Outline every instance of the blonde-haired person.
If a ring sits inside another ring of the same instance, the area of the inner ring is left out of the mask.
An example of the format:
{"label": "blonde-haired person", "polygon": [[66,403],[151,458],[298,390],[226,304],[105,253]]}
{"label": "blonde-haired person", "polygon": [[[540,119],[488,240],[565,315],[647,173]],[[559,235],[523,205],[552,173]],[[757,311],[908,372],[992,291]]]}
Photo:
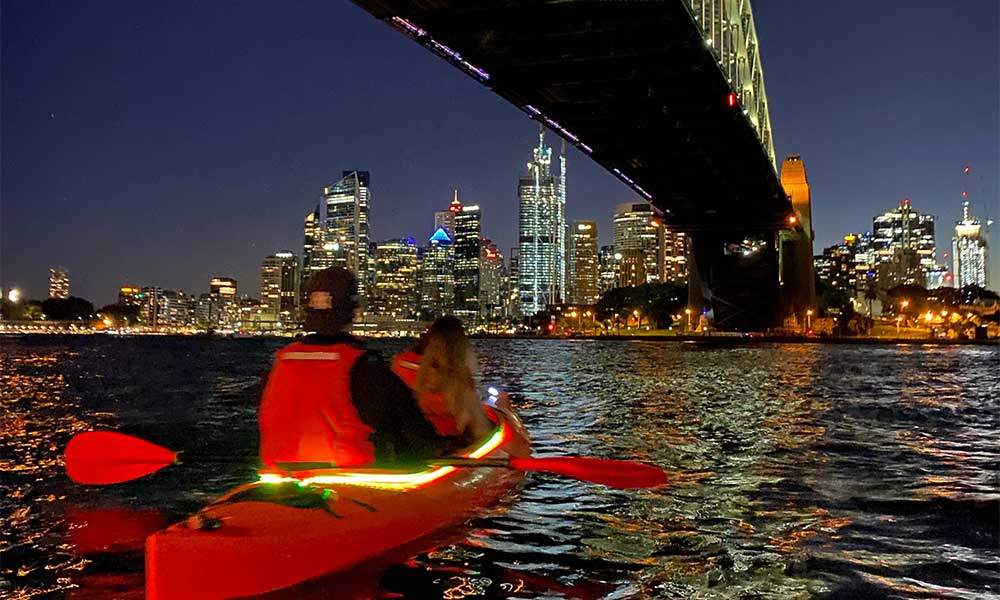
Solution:
{"label": "blonde-haired person", "polygon": [[484,438],[494,427],[482,409],[476,379],[477,361],[460,320],[452,316],[445,316],[436,320],[423,335],[415,349],[401,353],[393,358],[393,371],[414,390],[421,410],[440,435],[463,438],[468,443]]}

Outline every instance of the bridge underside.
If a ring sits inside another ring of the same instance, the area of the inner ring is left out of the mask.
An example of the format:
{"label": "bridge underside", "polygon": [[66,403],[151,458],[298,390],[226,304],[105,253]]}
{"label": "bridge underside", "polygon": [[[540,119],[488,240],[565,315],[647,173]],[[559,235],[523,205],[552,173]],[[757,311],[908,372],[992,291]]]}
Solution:
{"label": "bridge underside", "polygon": [[[490,0],[355,0],[356,4],[445,59],[566,139],[660,209],[669,228],[691,232],[693,258],[699,274],[692,278],[692,297],[702,289],[706,301],[717,304],[716,322],[726,322],[720,315],[750,294],[735,291],[741,285],[772,288],[770,314],[780,314],[777,263],[747,279],[714,262],[732,256],[724,253],[725,246],[754,236],[774,238],[777,231],[786,227],[791,206],[768,155],[738,101],[731,103],[729,82],[683,1],[629,2]],[[747,329],[757,317],[742,324]]]}

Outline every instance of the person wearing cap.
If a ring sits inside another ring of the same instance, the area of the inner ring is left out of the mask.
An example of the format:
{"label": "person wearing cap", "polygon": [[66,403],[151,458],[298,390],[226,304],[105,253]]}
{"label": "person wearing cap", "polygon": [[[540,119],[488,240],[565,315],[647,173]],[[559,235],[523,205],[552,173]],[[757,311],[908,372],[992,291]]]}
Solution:
{"label": "person wearing cap", "polygon": [[404,463],[441,455],[454,444],[454,440],[437,434],[434,427],[423,415],[408,386],[393,374],[389,365],[349,333],[358,304],[357,283],[350,271],[340,267],[332,267],[315,273],[308,282],[305,329],[312,333],[278,351],[264,390],[259,412],[261,461],[269,468],[281,468],[284,463],[332,463],[338,466],[361,466],[377,463]]}

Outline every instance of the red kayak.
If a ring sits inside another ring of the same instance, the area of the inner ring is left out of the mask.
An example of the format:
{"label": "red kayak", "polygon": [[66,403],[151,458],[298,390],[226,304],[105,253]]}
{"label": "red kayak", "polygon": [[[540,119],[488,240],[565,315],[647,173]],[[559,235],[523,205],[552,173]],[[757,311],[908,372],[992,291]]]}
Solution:
{"label": "red kayak", "polygon": [[[328,469],[287,473],[261,473],[260,480],[234,489],[183,522],[151,535],[146,541],[146,597],[151,600],[200,599],[207,600],[250,596],[284,588],[323,575],[338,572],[467,520],[478,511],[495,503],[523,479],[523,471],[498,468],[463,468],[440,466],[413,471],[361,469]],[[528,456],[530,440],[519,418],[512,411],[486,407],[498,428],[482,443],[460,454],[473,459]]]}

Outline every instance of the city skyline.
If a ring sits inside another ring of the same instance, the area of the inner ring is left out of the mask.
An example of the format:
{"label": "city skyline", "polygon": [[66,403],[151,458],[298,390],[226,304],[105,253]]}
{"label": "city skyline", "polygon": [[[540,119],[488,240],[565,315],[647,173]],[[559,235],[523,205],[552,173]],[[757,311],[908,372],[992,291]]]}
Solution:
{"label": "city skyline", "polygon": [[[367,169],[373,175],[372,238],[378,240],[428,235],[412,227],[446,205],[456,187],[484,209],[483,233],[505,249],[516,245],[516,177],[523,169],[523,151],[538,126],[476,84],[349,4],[328,6],[304,6],[296,15],[237,14],[237,26],[226,26],[230,12],[212,8],[90,7],[4,7],[4,114],[2,284],[22,286],[28,297],[44,297],[49,267],[64,264],[73,275],[73,293],[101,304],[113,301],[119,285],[161,285],[200,292],[209,276],[225,272],[242,281],[253,281],[263,255],[301,246],[301,219],[321,200],[316,190],[347,168]],[[977,73],[996,73],[996,6],[977,5],[953,12],[925,5],[904,25],[889,18],[899,7],[850,3],[835,7],[755,7],[779,160],[792,152],[809,162],[817,236],[814,255],[850,232],[865,231],[872,215],[889,210],[904,197],[936,217],[938,250],[951,246],[950,224],[961,218],[962,166],[973,165],[968,189],[974,212],[982,219],[997,217],[996,122],[997,81],[969,95],[936,92],[957,87]],[[608,244],[614,205],[639,198],[571,147],[574,180],[569,184],[566,220],[597,219],[603,245]],[[349,89],[325,84],[320,95],[339,99],[323,111],[314,103],[282,116],[266,103],[287,87],[301,103],[313,72],[324,70],[364,53],[367,80]],[[228,38],[250,32],[266,40],[287,38],[295,28],[334,19],[352,33],[330,50],[308,36],[285,55],[261,60],[253,49],[227,55]],[[201,20],[204,30],[186,32],[189,49],[179,48],[168,35],[188,19]],[[304,130],[336,131],[347,124],[345,139],[360,141],[337,148]],[[847,19],[855,20],[852,42],[824,38]],[[98,21],[108,19],[77,39],[64,33],[79,21]],[[254,103],[222,91],[227,87],[263,96]],[[82,71],[88,74],[86,93],[61,95],[59,89],[83,89]],[[143,93],[165,87],[174,91],[158,101]],[[997,243],[991,247],[992,282],[997,282]],[[353,130],[345,117],[354,118],[360,104],[369,104]],[[95,152],[88,131],[100,131],[100,152]],[[139,143],[145,137],[157,138],[156,147]],[[199,65],[208,49],[217,54]],[[65,58],[71,39],[74,59]],[[101,59],[111,66],[94,70]],[[476,131],[473,136],[447,132]]]}

